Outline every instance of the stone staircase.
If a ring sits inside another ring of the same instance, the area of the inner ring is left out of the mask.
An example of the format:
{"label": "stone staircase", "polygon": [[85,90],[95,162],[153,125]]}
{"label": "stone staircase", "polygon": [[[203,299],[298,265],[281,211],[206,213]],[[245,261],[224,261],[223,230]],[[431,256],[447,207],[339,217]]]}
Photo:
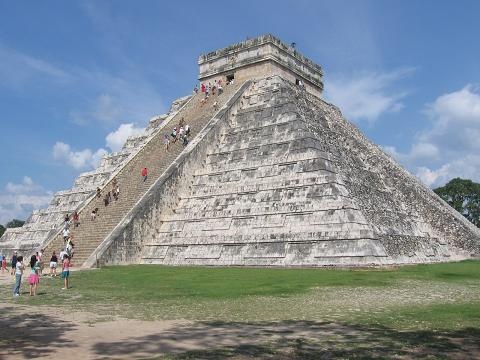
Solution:
{"label": "stone staircase", "polygon": [[[197,134],[208,122],[217,110],[222,107],[235,92],[241,87],[240,83],[226,86],[222,94],[211,95],[206,103],[202,105],[203,94],[199,92],[167,123],[162,125],[155,136],[142,148],[134,158],[124,165],[115,178],[120,189],[118,200],[113,199],[109,205],[105,206],[103,200],[105,194],[113,189],[113,180],[105,184],[100,197],[91,199],[79,212],[80,222],[78,226],[70,225],[70,235],[75,246],[74,265],[81,266],[100,244],[112,231],[128,212],[145,193],[156,180],[181,153],[184,147],[181,141],[171,142],[168,151],[164,147],[164,134],[170,134],[174,126],[177,126],[182,118],[191,128],[190,141],[194,139]],[[44,247],[46,254],[50,254],[54,251],[58,251],[64,247],[64,241],[61,232]],[[148,168],[148,177],[144,183],[141,174],[141,170],[144,166]],[[96,220],[91,220],[90,214],[95,208],[99,208]]]}

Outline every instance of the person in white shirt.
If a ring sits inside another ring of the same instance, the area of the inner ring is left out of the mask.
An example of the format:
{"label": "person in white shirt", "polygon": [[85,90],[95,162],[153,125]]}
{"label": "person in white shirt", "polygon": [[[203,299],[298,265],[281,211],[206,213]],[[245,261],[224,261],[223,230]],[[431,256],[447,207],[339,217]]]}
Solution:
{"label": "person in white shirt", "polygon": [[70,233],[68,228],[64,228],[63,231],[63,237],[65,242],[67,241],[69,237],[69,233]]}
{"label": "person in white shirt", "polygon": [[21,279],[24,271],[25,267],[23,263],[23,256],[19,256],[17,259],[15,275],[16,279],[14,287],[13,294],[15,296],[19,296],[20,294]]}

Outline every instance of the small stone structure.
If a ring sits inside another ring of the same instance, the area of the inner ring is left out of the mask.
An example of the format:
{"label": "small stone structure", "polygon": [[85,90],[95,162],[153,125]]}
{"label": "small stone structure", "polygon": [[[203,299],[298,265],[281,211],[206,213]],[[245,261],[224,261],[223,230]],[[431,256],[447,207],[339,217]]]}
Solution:
{"label": "small stone structure", "polygon": [[321,67],[298,52],[292,47],[286,45],[274,36],[269,34],[229,46],[200,56],[198,62],[200,70],[199,81],[206,83],[214,83],[215,80],[222,79],[229,81],[233,79],[242,82],[248,79],[267,77],[271,75],[279,75],[292,83],[303,84],[307,91],[319,97],[323,89],[322,72]]}
{"label": "small stone structure", "polygon": [[[321,67],[269,34],[200,56],[200,81],[209,84],[233,82],[220,100],[219,110],[210,102],[203,106],[202,94],[198,94],[174,115],[196,125],[195,133],[188,146],[177,154],[166,153],[159,163],[165,164],[145,191],[139,192],[135,181],[125,187],[137,194],[121,205],[126,211],[113,214],[98,236],[91,235],[86,228],[78,232],[77,244],[87,250],[80,257],[85,265],[140,263],[178,265],[318,266],[362,266],[436,262],[480,257],[480,231],[361,134],[355,126],[343,118],[338,108],[320,99],[323,87]],[[133,160],[119,164],[123,172],[164,152],[157,130],[139,142],[149,149],[131,155]],[[150,127],[155,129],[162,119],[152,119]],[[90,199],[87,210],[95,206]],[[99,176],[98,170],[91,175]]]}

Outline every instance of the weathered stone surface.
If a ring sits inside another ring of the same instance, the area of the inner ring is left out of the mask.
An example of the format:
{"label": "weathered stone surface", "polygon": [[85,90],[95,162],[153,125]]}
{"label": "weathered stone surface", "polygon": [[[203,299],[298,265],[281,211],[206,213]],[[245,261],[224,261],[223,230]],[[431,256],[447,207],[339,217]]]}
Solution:
{"label": "weathered stone surface", "polygon": [[[73,189],[57,193],[48,209],[35,211],[23,229],[9,229],[0,242],[0,250],[19,248],[28,251],[47,244],[47,250],[57,250],[63,242],[57,232],[65,213],[78,209],[85,218],[94,207],[101,207],[101,200],[92,197],[97,185],[108,190],[114,176],[120,181],[122,194],[115,206],[104,208],[97,222],[84,223],[74,230],[77,260],[85,265],[139,263],[179,265],[312,266],[367,266],[447,261],[480,256],[480,231],[407,172],[377,146],[367,140],[355,126],[343,118],[339,110],[318,98],[323,87],[321,68],[271,35],[266,35],[200,57],[200,79],[211,83],[234,75],[235,81],[205,104],[201,94],[180,99],[173,103],[169,114],[151,119],[145,133],[127,141],[121,152],[106,156],[97,170],[79,175]],[[168,152],[164,150],[162,129],[168,124],[175,126],[180,118],[193,125],[191,141],[186,148],[177,147]],[[147,164],[152,171],[147,182],[141,187],[135,175]],[[306,86],[297,86],[300,79]]]}
{"label": "weathered stone surface", "polygon": [[362,266],[433,262],[467,258],[480,255],[480,232],[362,135],[357,128],[343,118],[337,108],[301,90],[279,77],[275,76],[254,81],[238,99],[227,104],[224,113],[211,121],[211,126],[198,135],[196,144],[171,168],[172,174],[165,182],[158,181],[148,198],[140,202],[135,214],[104,244],[109,250],[97,255],[107,263],[121,263],[122,259],[116,255],[119,243],[133,241],[140,246],[137,261],[147,263],[177,265],[317,266]]}

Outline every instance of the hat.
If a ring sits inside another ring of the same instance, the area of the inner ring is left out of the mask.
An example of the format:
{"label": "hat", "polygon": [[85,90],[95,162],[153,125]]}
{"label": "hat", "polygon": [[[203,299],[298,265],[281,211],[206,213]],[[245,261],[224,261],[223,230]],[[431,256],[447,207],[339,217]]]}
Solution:
{"label": "hat", "polygon": [[14,251],[15,255],[17,252],[18,251]]}

